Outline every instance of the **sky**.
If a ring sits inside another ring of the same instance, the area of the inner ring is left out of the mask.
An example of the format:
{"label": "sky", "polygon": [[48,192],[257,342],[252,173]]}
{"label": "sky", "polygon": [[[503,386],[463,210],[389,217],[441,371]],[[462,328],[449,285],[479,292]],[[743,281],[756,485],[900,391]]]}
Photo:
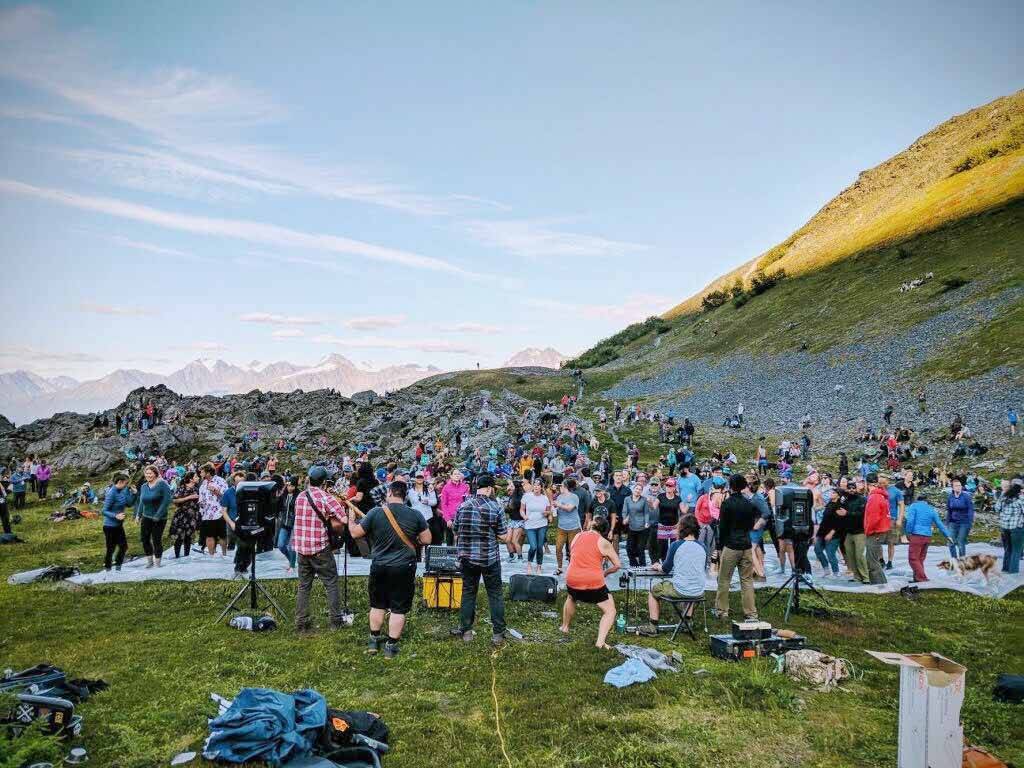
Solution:
{"label": "sky", "polygon": [[1019,3],[661,3],[560,2],[478,3],[303,2],[295,13],[273,3],[91,2],[0,5],[0,367],[87,379],[122,367],[167,373],[197,357],[310,364],[333,352],[370,366],[415,362],[450,369],[496,366],[524,346],[549,346],[570,354],[689,297],[711,280],[781,241],[865,170],[900,151],[941,121],[1024,86]]}

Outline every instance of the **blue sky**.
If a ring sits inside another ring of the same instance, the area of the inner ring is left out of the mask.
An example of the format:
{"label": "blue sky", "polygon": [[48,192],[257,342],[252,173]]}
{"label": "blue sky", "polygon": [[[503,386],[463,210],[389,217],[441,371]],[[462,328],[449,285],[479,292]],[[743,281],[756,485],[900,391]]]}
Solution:
{"label": "blue sky", "polygon": [[88,377],[126,366],[165,373],[196,357],[311,363],[334,351],[371,365],[418,361],[448,368],[497,365],[523,346],[553,346],[568,354],[691,295],[714,277],[782,240],[865,169],[883,161],[939,122],[1023,86],[1019,4],[1011,3],[635,3],[302,3],[298,14],[269,3],[177,4],[99,2],[28,5],[0,3],[0,368]]}

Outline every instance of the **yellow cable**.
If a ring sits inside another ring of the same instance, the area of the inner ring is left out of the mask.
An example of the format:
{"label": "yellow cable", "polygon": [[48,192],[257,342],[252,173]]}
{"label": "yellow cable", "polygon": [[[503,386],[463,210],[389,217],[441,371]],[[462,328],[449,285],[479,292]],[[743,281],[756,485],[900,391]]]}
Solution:
{"label": "yellow cable", "polygon": [[512,768],[512,762],[506,748],[504,737],[501,729],[499,703],[497,693],[497,678],[496,661],[501,649],[500,647],[494,650],[490,656],[492,671],[492,681],[491,690],[494,707],[496,730],[502,753],[509,768]]}

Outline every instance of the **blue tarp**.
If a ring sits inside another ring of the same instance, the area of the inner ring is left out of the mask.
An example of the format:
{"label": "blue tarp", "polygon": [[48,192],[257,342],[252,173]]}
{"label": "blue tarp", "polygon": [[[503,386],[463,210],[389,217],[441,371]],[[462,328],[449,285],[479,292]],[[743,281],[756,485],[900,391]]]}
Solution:
{"label": "blue tarp", "polygon": [[288,695],[271,689],[246,688],[241,690],[229,707],[219,716],[209,721],[210,734],[204,746],[203,754],[206,759],[240,763],[252,760],[263,760],[273,766],[279,766],[288,759],[304,756],[310,753],[326,723],[327,708],[325,699],[315,690],[305,689]]}

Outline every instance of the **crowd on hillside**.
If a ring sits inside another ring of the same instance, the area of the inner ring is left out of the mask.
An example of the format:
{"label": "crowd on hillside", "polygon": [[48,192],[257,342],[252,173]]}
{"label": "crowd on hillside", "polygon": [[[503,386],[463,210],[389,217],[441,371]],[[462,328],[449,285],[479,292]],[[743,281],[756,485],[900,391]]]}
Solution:
{"label": "crowd on hillside", "polygon": [[[454,544],[488,588],[494,616],[493,586],[500,573],[496,542],[501,541],[508,561],[525,561],[527,573],[565,575],[571,600],[562,621],[567,632],[577,603],[596,603],[603,612],[598,644],[603,645],[615,601],[596,580],[604,563],[617,570],[621,550],[630,568],[651,568],[667,577],[650,596],[648,632],[657,630],[660,599],[703,595],[705,577],[718,577],[715,613],[728,616],[730,580],[739,572],[743,616],[755,618],[754,582],[767,577],[765,547],[774,547],[782,574],[798,569],[810,577],[884,584],[897,544],[908,543],[915,581],[928,580],[923,563],[934,532],[942,533],[953,557],[963,556],[978,507],[991,506],[997,515],[1004,544],[1003,572],[1018,573],[1024,542],[1024,478],[1011,476],[993,487],[973,473],[958,475],[945,468],[919,472],[904,463],[925,454],[912,429],[892,425],[888,408],[881,433],[864,432],[868,448],[851,462],[840,452],[833,474],[813,451],[806,418],[796,438],[786,438],[770,448],[762,437],[753,455],[742,460],[730,450],[703,452],[693,422],[637,406],[612,407],[616,427],[658,426],[659,450],[643,457],[638,442],[625,442],[625,460],[615,464],[595,434],[584,434],[574,395],[546,404],[537,429],[517,433],[499,445],[464,444],[463,431],[412,444],[402,456],[384,456],[371,444],[334,449],[324,440],[318,446],[323,455],[301,471],[286,441],[253,430],[241,436],[232,455],[174,461],[160,453],[135,455],[131,472],[119,473],[98,496],[87,483],[72,496],[77,505],[99,507],[105,540],[105,569],[121,568],[129,546],[125,523],[134,519],[147,567],[162,567],[166,530],[175,557],[227,557],[231,549],[236,576],[242,579],[255,552],[277,549],[300,574],[300,604],[317,575],[334,595],[333,559],[321,556],[327,521],[318,522],[312,512],[336,514],[357,527],[393,512],[416,538],[407,542],[419,559],[423,543]],[[30,457],[0,469],[0,503],[5,533],[10,531],[9,507],[22,508],[29,488],[45,500],[52,469],[44,458]],[[275,516],[256,541],[235,537],[237,483],[258,478],[274,482]],[[797,529],[779,508],[787,488],[805,488],[813,499],[813,523],[809,530]],[[357,536],[344,544],[353,555],[375,555]],[[598,423],[618,442],[605,409],[597,409]],[[376,535],[366,537],[387,547],[396,542]],[[742,403],[733,418],[743,424]],[[966,427],[949,436],[963,440]]]}

